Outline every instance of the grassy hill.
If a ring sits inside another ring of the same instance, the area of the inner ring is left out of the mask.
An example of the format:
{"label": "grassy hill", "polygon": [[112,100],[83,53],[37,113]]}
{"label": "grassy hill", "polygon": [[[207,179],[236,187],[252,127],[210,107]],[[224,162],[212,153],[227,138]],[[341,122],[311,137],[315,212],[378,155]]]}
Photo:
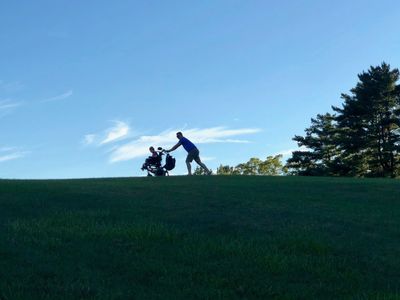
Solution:
{"label": "grassy hill", "polygon": [[98,179],[38,181],[0,181],[0,299],[340,299],[400,299],[400,182],[395,180],[336,178],[196,176],[190,177]]}

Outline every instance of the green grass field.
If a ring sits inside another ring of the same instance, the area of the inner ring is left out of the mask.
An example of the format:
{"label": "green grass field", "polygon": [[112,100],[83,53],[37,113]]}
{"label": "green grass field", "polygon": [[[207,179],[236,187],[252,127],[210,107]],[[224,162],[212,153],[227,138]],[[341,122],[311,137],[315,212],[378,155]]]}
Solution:
{"label": "green grass field", "polygon": [[400,299],[400,182],[396,180],[371,179],[278,177],[192,176],[194,177],[136,178],[37,181],[0,181],[0,299]]}

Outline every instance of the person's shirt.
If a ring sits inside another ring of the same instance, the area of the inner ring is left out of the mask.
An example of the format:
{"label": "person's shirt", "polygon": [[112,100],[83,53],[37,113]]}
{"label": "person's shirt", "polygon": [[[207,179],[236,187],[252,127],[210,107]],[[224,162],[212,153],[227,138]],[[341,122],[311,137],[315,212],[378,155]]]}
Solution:
{"label": "person's shirt", "polygon": [[191,141],[184,137],[183,136],[180,140],[180,143],[187,152],[189,152],[193,150],[193,149],[197,149],[197,148]]}
{"label": "person's shirt", "polygon": [[155,158],[159,157],[158,156],[157,152],[153,152],[151,156],[151,157]]}

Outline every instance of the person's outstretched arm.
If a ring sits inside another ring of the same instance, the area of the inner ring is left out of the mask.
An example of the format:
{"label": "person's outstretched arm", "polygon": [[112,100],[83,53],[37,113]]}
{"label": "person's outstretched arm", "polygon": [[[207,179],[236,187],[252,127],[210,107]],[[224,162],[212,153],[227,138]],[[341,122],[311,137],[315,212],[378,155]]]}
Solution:
{"label": "person's outstretched arm", "polygon": [[165,151],[167,152],[171,152],[175,150],[180,146],[181,146],[181,142],[179,141],[177,144],[170,149],[168,150]]}

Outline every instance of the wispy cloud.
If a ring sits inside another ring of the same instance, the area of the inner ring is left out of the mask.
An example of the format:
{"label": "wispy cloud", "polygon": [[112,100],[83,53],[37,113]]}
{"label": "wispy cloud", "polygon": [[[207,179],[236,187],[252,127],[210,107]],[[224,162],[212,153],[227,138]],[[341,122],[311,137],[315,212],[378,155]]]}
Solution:
{"label": "wispy cloud", "polygon": [[128,135],[130,129],[128,125],[126,123],[119,121],[115,121],[115,126],[107,130],[106,137],[100,142],[100,146],[106,144],[120,140]]}
{"label": "wispy cloud", "polygon": [[0,118],[6,115],[11,113],[12,111],[23,104],[22,102],[17,102],[10,99],[3,99],[5,100],[0,100]]}
{"label": "wispy cloud", "polygon": [[[148,150],[149,146],[161,146],[169,148],[177,142],[176,136],[175,135],[177,131],[182,131],[178,129],[179,130],[171,130],[165,131],[157,135],[147,136],[142,136],[126,144],[118,146],[112,149],[110,156],[110,162],[112,163],[129,160],[148,155]],[[184,135],[190,138],[195,144],[218,143],[244,143],[248,142],[247,140],[229,139],[229,137],[252,134],[262,131],[257,128],[229,129],[222,127],[211,127],[213,128],[197,129],[199,128],[191,129],[185,129]]]}
{"label": "wispy cloud", "polygon": [[88,134],[84,136],[82,143],[87,146],[92,145],[100,146],[122,140],[128,137],[131,130],[128,124],[124,122],[120,121],[113,121],[114,124],[115,125],[105,130],[103,133],[97,134]]}
{"label": "wispy cloud", "polygon": [[29,152],[27,151],[22,151],[18,150],[14,147],[0,147],[0,162],[4,162],[21,158],[26,156]]}
{"label": "wispy cloud", "polygon": [[58,101],[66,99],[72,96],[74,91],[70,90],[66,92],[55,96],[53,97],[41,100],[40,103],[42,103]]}
{"label": "wispy cloud", "polygon": [[22,102],[16,102],[10,99],[6,99],[4,100],[0,100],[0,111],[8,110],[14,108],[15,108],[22,105]]}
{"label": "wispy cloud", "polygon": [[247,140],[237,139],[226,139],[229,137],[253,134],[261,131],[260,129],[254,128],[232,129],[228,129],[224,127],[211,127],[213,128],[199,129],[197,128],[193,129],[185,129],[185,135],[190,136],[193,141],[196,141],[196,143],[221,143],[219,142],[228,143],[247,143]]}
{"label": "wispy cloud", "polygon": [[215,157],[201,157],[201,159],[203,162],[215,160],[217,158]]}
{"label": "wispy cloud", "polygon": [[310,150],[306,147],[302,146],[301,147],[290,149],[280,151],[274,154],[274,156],[277,155],[288,156],[292,155],[292,152],[297,151],[308,151]]}

